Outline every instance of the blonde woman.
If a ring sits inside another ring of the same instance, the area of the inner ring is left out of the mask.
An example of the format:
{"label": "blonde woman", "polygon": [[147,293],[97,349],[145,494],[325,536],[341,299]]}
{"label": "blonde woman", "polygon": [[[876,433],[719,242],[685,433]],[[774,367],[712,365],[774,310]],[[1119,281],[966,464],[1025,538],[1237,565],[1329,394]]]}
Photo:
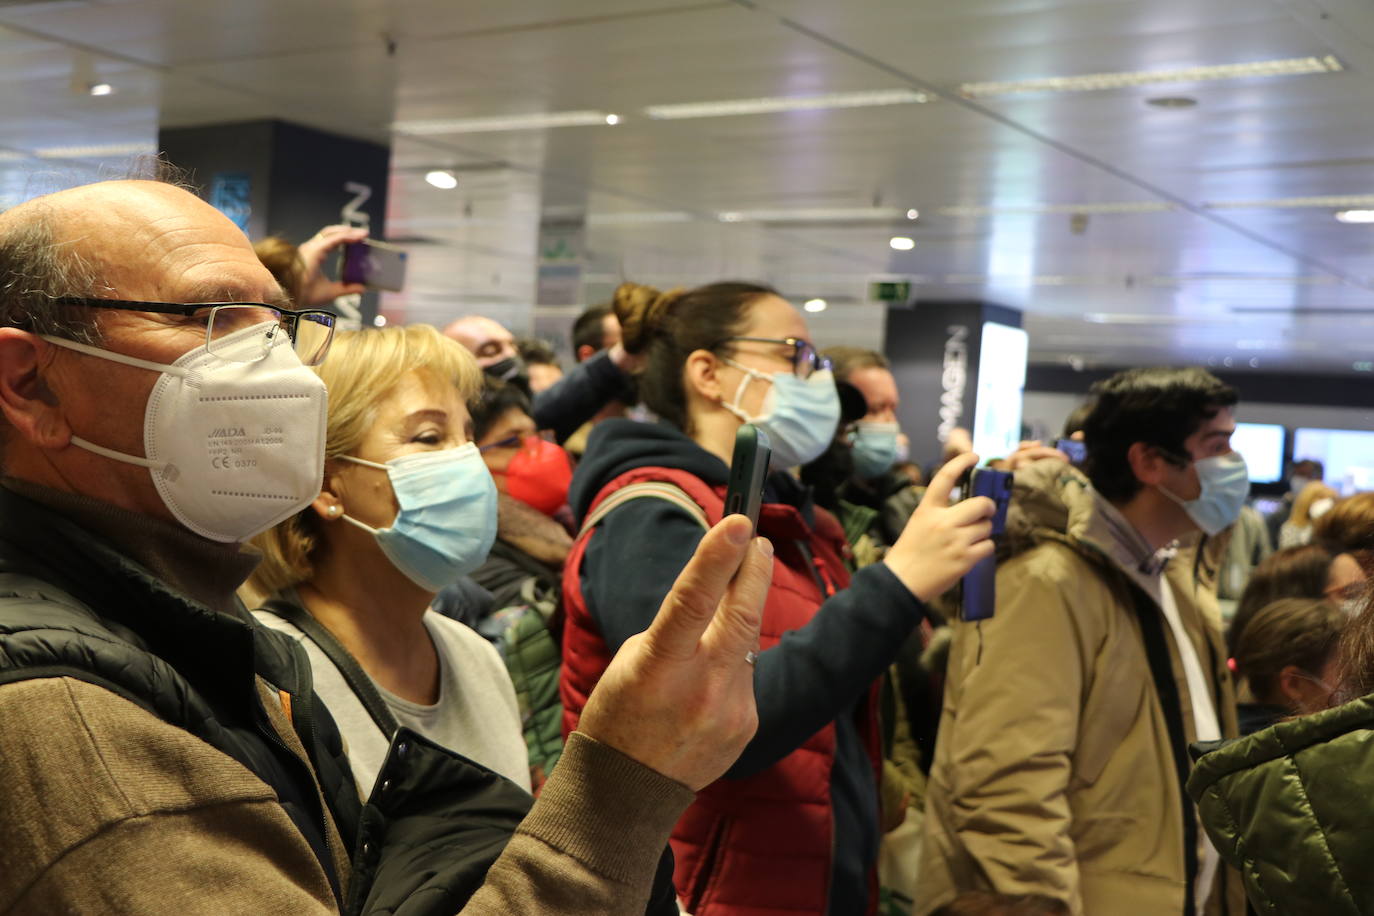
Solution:
{"label": "blonde woman", "polygon": [[527,752],[512,683],[495,648],[472,630],[428,609],[438,590],[483,562],[495,534],[495,486],[475,446],[468,440],[468,400],[480,389],[482,374],[466,349],[425,325],[338,334],[329,358],[318,370],[329,390],[324,486],[311,507],[253,540],[265,557],[249,584],[270,599],[255,614],[261,622],[300,641],[310,658],[317,692],[340,727],[361,797],[369,797],[396,727],[403,724],[530,790]]}

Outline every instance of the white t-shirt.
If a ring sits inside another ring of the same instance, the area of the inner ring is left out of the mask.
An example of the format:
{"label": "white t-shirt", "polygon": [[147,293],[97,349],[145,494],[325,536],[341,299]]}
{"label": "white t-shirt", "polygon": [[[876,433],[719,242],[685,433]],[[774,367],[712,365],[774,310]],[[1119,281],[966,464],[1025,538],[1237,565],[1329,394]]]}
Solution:
{"label": "white t-shirt", "polygon": [[[518,705],[511,679],[495,647],[469,627],[428,610],[422,619],[436,647],[440,668],[439,702],[429,706],[410,702],[373,683],[399,724],[504,776],[528,792],[531,787],[528,757]],[[256,610],[253,615],[265,625],[291,636],[305,648],[312,666],[315,691],[328,708],[340,730],[360,794],[364,800],[369,796],[390,744],[335,665],[315,643],[291,623],[268,611]]]}
{"label": "white t-shirt", "polygon": [[[1160,586],[1161,607],[1179,651],[1188,689],[1196,732],[1193,740],[1201,742],[1221,739],[1221,730],[1209,687],[1194,644],[1182,624],[1172,586],[1165,579]],[[1220,862],[1218,853],[1206,834],[1202,833],[1203,855],[1198,868],[1195,897],[1196,911],[1200,916],[1204,911]]]}

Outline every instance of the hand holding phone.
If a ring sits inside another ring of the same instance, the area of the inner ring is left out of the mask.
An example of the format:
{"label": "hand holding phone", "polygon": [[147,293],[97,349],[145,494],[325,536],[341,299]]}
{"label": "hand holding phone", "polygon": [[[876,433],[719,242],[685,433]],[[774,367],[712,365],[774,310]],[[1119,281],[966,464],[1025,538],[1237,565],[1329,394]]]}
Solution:
{"label": "hand holding phone", "polygon": [[745,514],[751,522],[753,533],[757,536],[757,523],[762,500],[764,484],[767,474],[772,452],[767,433],[751,424],[743,424],[737,432],[725,502],[725,515]]}
{"label": "hand holding phone", "polygon": [[993,554],[993,545],[989,538],[997,505],[987,497],[975,497],[951,503],[952,495],[958,483],[977,463],[979,457],[969,452],[947,462],[933,478],[920,505],[883,561],[915,597],[922,601],[928,601],[948,590],[979,561]]}

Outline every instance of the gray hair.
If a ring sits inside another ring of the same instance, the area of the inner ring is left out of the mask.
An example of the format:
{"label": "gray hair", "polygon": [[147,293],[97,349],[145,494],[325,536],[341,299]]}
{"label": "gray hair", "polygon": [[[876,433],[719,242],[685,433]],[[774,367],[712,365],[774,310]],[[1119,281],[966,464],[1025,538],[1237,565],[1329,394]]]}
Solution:
{"label": "gray hair", "polygon": [[0,235],[0,325],[20,328],[35,333],[52,335],[92,344],[99,342],[95,310],[60,306],[54,300],[63,296],[94,297],[102,287],[96,266],[71,243],[58,241],[50,212],[40,204],[32,205],[34,215]]}

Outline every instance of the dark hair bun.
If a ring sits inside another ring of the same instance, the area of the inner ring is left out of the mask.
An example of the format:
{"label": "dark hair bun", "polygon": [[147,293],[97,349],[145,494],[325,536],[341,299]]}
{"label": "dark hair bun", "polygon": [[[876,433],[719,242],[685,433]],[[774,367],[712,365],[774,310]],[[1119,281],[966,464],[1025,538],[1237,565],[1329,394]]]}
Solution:
{"label": "dark hair bun", "polygon": [[673,290],[666,293],[650,286],[625,281],[615,291],[612,302],[612,308],[621,326],[622,344],[627,352],[637,354],[645,350],[654,336],[663,330],[673,305],[681,295],[682,290]]}

